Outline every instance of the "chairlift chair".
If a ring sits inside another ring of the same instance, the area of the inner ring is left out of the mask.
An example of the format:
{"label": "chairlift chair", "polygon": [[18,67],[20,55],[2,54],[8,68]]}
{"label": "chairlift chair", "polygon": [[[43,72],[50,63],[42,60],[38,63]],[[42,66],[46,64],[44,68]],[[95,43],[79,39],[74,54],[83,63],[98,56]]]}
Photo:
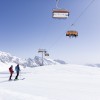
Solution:
{"label": "chairlift chair", "polygon": [[58,6],[59,0],[56,0],[56,9],[53,9],[52,14],[53,19],[54,18],[61,19],[65,19],[69,17],[69,11],[64,9],[59,8]]}
{"label": "chairlift chair", "polygon": [[38,53],[42,52],[46,52],[46,50],[44,49],[40,49],[39,48]]}
{"label": "chairlift chair", "polygon": [[78,32],[74,30],[71,30],[66,32],[66,36],[73,37],[77,37],[78,36]]}
{"label": "chairlift chair", "polygon": [[53,9],[52,16],[53,18],[64,19],[68,18],[69,16],[69,11],[68,11],[64,9]]}
{"label": "chairlift chair", "polygon": [[39,53],[43,51],[38,51],[38,53]]}
{"label": "chairlift chair", "polygon": [[45,53],[45,56],[49,56],[49,54],[47,53]]}

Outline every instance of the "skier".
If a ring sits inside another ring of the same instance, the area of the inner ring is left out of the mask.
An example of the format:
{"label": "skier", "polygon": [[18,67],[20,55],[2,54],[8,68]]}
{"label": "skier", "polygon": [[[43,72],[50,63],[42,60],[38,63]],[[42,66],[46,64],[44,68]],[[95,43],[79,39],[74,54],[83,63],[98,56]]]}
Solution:
{"label": "skier", "polygon": [[17,80],[19,75],[20,69],[19,64],[17,64],[17,66],[15,68],[16,74],[17,74],[14,80]]}
{"label": "skier", "polygon": [[10,75],[9,80],[13,80],[11,79],[12,77],[13,72],[14,73],[13,69],[13,65],[11,65],[9,69]]}

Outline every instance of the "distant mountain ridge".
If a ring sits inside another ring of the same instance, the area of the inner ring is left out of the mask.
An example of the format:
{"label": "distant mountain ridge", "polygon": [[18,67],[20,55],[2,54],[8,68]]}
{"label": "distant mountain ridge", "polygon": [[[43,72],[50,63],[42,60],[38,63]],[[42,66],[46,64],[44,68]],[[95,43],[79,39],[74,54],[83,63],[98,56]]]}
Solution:
{"label": "distant mountain ridge", "polygon": [[[9,53],[0,51],[0,62],[5,63],[14,63],[18,64],[18,63],[23,66],[28,67],[32,67],[41,66],[42,62],[42,58],[37,56],[36,56],[33,58],[24,59],[14,56],[13,56]],[[49,65],[62,64],[66,64],[64,61],[60,60],[53,60],[44,58],[43,61],[44,66],[45,65]]]}
{"label": "distant mountain ridge", "polygon": [[87,66],[98,67],[100,68],[100,64],[86,64]]}

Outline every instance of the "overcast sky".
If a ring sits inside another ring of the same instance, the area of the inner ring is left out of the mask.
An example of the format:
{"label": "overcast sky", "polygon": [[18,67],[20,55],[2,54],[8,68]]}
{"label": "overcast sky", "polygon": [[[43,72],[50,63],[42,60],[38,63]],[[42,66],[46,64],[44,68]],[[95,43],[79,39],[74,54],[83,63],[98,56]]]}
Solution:
{"label": "overcast sky", "polygon": [[[68,19],[53,19],[52,16],[52,11],[56,6],[56,0],[0,0],[0,51],[8,52],[14,55],[22,58],[26,58],[30,57],[34,58],[35,54],[40,56],[42,55],[38,54],[38,49],[41,48],[46,49],[50,55],[49,59],[50,58],[55,59],[60,59],[70,63],[75,63],[79,64],[84,63],[99,63],[100,61],[100,10],[100,0],[95,0],[88,9],[87,8],[83,14],[82,14],[80,18],[79,17],[80,15],[84,10],[90,3],[93,0],[60,0],[59,3],[58,7],[61,8],[65,9],[70,11],[70,15]],[[74,30],[78,31],[79,35],[77,38],[72,38],[66,37],[66,32],[69,30]],[[73,27],[71,25],[76,21],[76,22]]]}

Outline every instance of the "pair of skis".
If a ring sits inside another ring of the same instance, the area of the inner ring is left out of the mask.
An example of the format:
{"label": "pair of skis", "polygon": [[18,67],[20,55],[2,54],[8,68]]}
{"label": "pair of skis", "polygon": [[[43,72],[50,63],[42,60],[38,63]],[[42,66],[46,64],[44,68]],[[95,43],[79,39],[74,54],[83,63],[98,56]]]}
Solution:
{"label": "pair of skis", "polygon": [[13,81],[24,80],[26,78],[22,78],[20,79],[15,79],[14,80],[12,79],[8,81]]}

